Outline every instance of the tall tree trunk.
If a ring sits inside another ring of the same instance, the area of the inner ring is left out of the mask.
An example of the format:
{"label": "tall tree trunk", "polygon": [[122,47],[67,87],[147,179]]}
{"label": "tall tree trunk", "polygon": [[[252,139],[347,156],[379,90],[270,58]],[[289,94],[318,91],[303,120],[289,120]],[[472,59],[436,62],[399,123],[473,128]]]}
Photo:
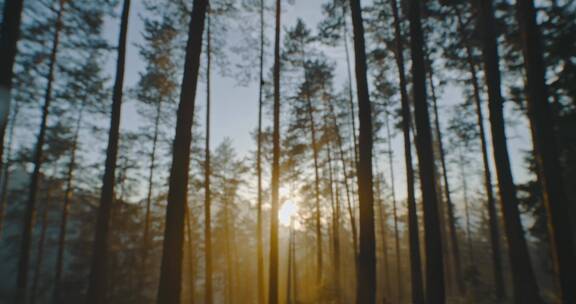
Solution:
{"label": "tall tree trunk", "polygon": [[188,264],[188,268],[190,284],[189,290],[190,298],[190,304],[195,304],[195,277],[196,273],[195,264],[194,249],[192,228],[192,224],[190,208],[187,204],[186,206],[185,213],[185,225],[188,242],[188,255],[189,259]]}
{"label": "tall tree trunk", "polygon": [[460,170],[462,186],[462,191],[464,204],[466,225],[466,240],[468,248],[469,262],[468,260],[470,266],[475,267],[475,259],[474,255],[472,235],[471,224],[471,219],[469,199],[468,192],[468,186],[466,178],[465,161],[463,152],[461,146],[458,150],[459,160],[458,165]]}
{"label": "tall tree trunk", "polygon": [[503,99],[501,93],[501,86],[499,64],[499,60],[496,31],[494,27],[494,19],[492,1],[478,1],[478,24],[482,38],[482,48],[485,76],[488,89],[490,121],[492,134],[493,150],[501,199],[500,200],[505,226],[508,243],[509,258],[512,270],[513,284],[516,303],[541,303],[538,287],[534,276],[518,208],[515,185],[513,180],[507,146],[503,108]]}
{"label": "tall tree trunk", "polygon": [[[347,164],[346,158],[344,150],[342,137],[336,116],[332,99],[325,98],[328,108],[328,116],[332,123],[335,133],[339,159],[342,167],[343,181],[345,188],[348,214],[351,225],[354,262],[354,267],[355,277],[357,277],[358,255],[357,233],[356,222],[352,203],[351,192],[354,191],[350,189]],[[352,284],[352,288],[356,288],[355,284]],[[338,195],[336,199],[340,199]]]}
{"label": "tall tree trunk", "polygon": [[257,259],[258,299],[258,304],[264,304],[266,295],[265,294],[264,271],[264,254],[263,227],[262,204],[263,206],[262,172],[262,115],[263,105],[264,65],[265,26],[264,19],[264,0],[260,0],[260,43],[259,66],[259,81],[258,104],[258,124],[256,165],[258,194],[257,199]]}
{"label": "tall tree trunk", "polygon": [[234,297],[237,303],[245,301],[246,300],[242,297],[243,295],[240,288],[241,287],[240,280],[240,260],[239,258],[237,237],[235,231],[236,228],[233,221],[231,235],[231,239],[233,251],[233,266],[234,280],[233,284],[234,288]]}
{"label": "tall tree trunk", "polygon": [[182,260],[184,211],[187,204],[191,139],[191,130],[193,122],[196,92],[205,19],[208,2],[207,0],[194,0],[189,26],[188,39],[186,48],[185,63],[178,110],[175,137],[173,145],[172,165],[170,173],[168,199],[160,279],[157,303],[162,304],[179,304],[181,295]]}
{"label": "tall tree trunk", "polygon": [[111,211],[114,200],[115,173],[117,160],[123,88],[125,64],[126,49],[130,4],[130,0],[124,0],[122,13],[118,46],[118,54],[116,70],[116,77],[114,85],[110,128],[108,138],[108,145],[106,155],[106,161],[97,219],[95,236],[94,240],[92,260],[87,296],[86,300],[88,304],[101,304],[106,301],[107,271],[107,259],[108,241]]}
{"label": "tall tree trunk", "polygon": [[[322,257],[322,240],[321,221],[320,198],[320,187],[319,164],[318,158],[319,154],[319,150],[316,135],[316,127],[314,118],[312,102],[309,90],[307,90],[306,94],[307,112],[310,125],[311,141],[313,156],[315,180],[315,218],[316,240],[316,283],[319,288],[322,283],[322,266],[323,262]],[[305,72],[305,78],[307,78],[307,72]],[[310,83],[306,84],[310,86]]]}
{"label": "tall tree trunk", "polygon": [[226,271],[225,277],[226,279],[226,303],[232,304],[234,299],[233,289],[233,272],[232,251],[230,221],[229,203],[228,199],[225,199],[224,204],[224,227],[225,245],[226,253],[225,251]]}
{"label": "tall tree trunk", "polygon": [[269,304],[275,304],[279,302],[278,295],[278,219],[279,197],[279,187],[280,169],[279,165],[280,155],[280,63],[280,48],[281,0],[276,0],[275,25],[274,58],[273,76],[274,80],[274,94],[273,117],[273,150],[272,169],[271,190],[270,235],[269,281],[269,289],[268,300]]}
{"label": "tall tree trunk", "polygon": [[205,300],[207,304],[211,304],[213,301],[212,272],[212,251],[211,206],[211,197],[210,180],[211,174],[210,151],[210,111],[211,101],[210,89],[211,53],[210,15],[210,9],[208,6],[208,11],[206,19],[206,42],[207,40],[206,49],[206,123],[205,146],[204,180],[204,192],[205,196],[204,200],[205,216],[205,229],[204,233],[205,249]]}
{"label": "tall tree trunk", "polygon": [[398,292],[397,302],[402,304],[403,300],[403,284],[402,277],[400,245],[400,241],[398,221],[397,203],[395,189],[395,178],[393,166],[393,155],[391,139],[392,139],[390,127],[389,116],[386,108],[385,113],[385,125],[387,134],[388,156],[388,165],[390,173],[391,183],[391,188],[393,208],[393,217],[394,225],[395,241],[396,263],[396,276]]}
{"label": "tall tree trunk", "polygon": [[289,240],[288,251],[287,274],[286,301],[287,304],[291,304],[295,302],[294,300],[292,291],[294,279],[293,274],[293,267],[294,263],[292,251],[294,234],[293,224],[293,220],[291,217],[290,224]]}
{"label": "tall tree trunk", "polygon": [[332,100],[328,100],[327,103],[329,111],[329,116],[332,121],[335,132],[338,149],[338,154],[341,164],[343,172],[343,180],[345,188],[346,193],[347,207],[349,218],[351,224],[353,247],[354,256],[355,260],[355,265],[357,265],[358,250],[357,241],[357,234],[356,221],[353,208],[351,194],[352,190],[349,184],[348,172],[346,157],[344,150],[343,140],[337,120]]}
{"label": "tall tree trunk", "polygon": [[366,56],[364,36],[364,30],[360,0],[350,0],[353,24],[356,78],[357,82],[357,96],[359,108],[359,119],[360,123],[357,171],[357,175],[360,215],[360,245],[358,271],[357,303],[375,304],[376,284],[376,267],[374,219],[374,208],[372,161],[372,145],[373,147],[371,106],[368,90]]}
{"label": "tall tree trunk", "polygon": [[291,253],[293,261],[292,266],[292,271],[293,281],[292,288],[293,298],[295,303],[299,303],[298,296],[298,281],[299,283],[298,276],[297,267],[296,244],[296,232],[294,231],[292,239],[292,248]]}
{"label": "tall tree trunk", "polygon": [[506,297],[502,267],[500,239],[500,233],[498,225],[498,216],[496,210],[496,205],[492,185],[492,178],[488,154],[488,147],[486,139],[486,132],[484,126],[484,117],[482,107],[482,103],[480,95],[480,86],[476,71],[476,66],[473,60],[472,49],[463,35],[464,31],[464,24],[458,6],[454,5],[455,13],[458,19],[458,26],[466,52],[466,59],[472,82],[474,100],[476,109],[477,123],[479,127],[479,134],[481,145],[484,174],[484,183],[487,199],[487,207],[489,219],[490,238],[492,254],[493,271],[496,295],[498,299],[502,299]]}
{"label": "tall tree trunk", "polygon": [[[334,287],[336,302],[340,303],[341,291],[340,293],[341,283],[340,250],[340,205],[338,188],[334,181],[334,168],[332,162],[332,154],[331,143],[328,142],[326,151],[328,164],[329,186],[329,192],[332,204],[332,233],[334,280]],[[336,190],[334,194],[334,186],[336,186]]]}
{"label": "tall tree trunk", "polygon": [[426,91],[426,80],[424,42],[420,17],[420,0],[410,0],[409,5],[410,33],[411,39],[410,45],[412,60],[413,89],[416,127],[417,133],[416,140],[420,174],[420,182],[424,206],[425,245],[426,255],[426,303],[445,304],[444,273],[444,263],[442,255],[442,239],[440,231],[439,206],[436,190],[436,175],[434,167],[434,160]]}
{"label": "tall tree trunk", "polygon": [[20,110],[20,106],[17,102],[13,110],[10,127],[8,132],[7,151],[5,159],[5,164],[1,166],[2,178],[1,177],[2,182],[0,190],[0,240],[2,239],[2,235],[4,224],[4,218],[6,210],[8,206],[7,201],[9,192],[10,171],[12,163],[12,152],[14,141],[14,137],[15,125],[16,119]]}
{"label": "tall tree trunk", "polygon": [[56,304],[61,302],[60,297],[60,286],[64,265],[64,255],[67,231],[68,220],[70,204],[71,204],[73,192],[73,183],[76,166],[76,155],[78,146],[79,134],[85,106],[85,102],[83,102],[79,111],[75,124],[75,128],[74,135],[70,152],[70,159],[67,170],[66,177],[66,186],[64,194],[64,201],[62,206],[61,217],[59,227],[58,246],[56,260],[56,264],[52,302]]}
{"label": "tall tree trunk", "polygon": [[6,129],[8,122],[8,116],[10,111],[11,91],[13,80],[13,68],[17,51],[17,43],[19,39],[21,18],[23,7],[23,0],[7,0],[4,2],[2,24],[0,28],[0,172],[2,172],[2,163],[4,148],[4,141]]}
{"label": "tall tree trunk", "polygon": [[[48,225],[48,204],[46,204],[43,211],[42,214],[42,221],[41,228],[36,255],[36,262],[34,272],[34,276],[30,293],[30,303],[32,304],[36,303],[37,294],[38,286],[42,270],[43,263],[44,257],[44,251],[46,240],[46,236]],[[46,198],[46,203],[48,203],[51,199],[50,194],[50,190],[48,190],[48,194]]]}
{"label": "tall tree trunk", "polygon": [[[150,158],[150,164],[148,170],[148,177],[147,182],[148,186],[146,200],[146,204],[144,228],[142,242],[142,250],[141,254],[142,266],[145,270],[147,267],[148,254],[150,249],[150,239],[151,213],[152,202],[154,183],[154,176],[156,164],[156,153],[159,133],[160,121],[162,110],[162,101],[157,101],[155,118],[154,121],[154,128],[152,140],[152,149],[149,156]],[[146,277],[147,276],[143,275],[139,278],[140,287],[143,288]]]}
{"label": "tall tree trunk", "polygon": [[415,304],[423,304],[424,299],[422,279],[421,261],[420,254],[418,221],[415,198],[414,181],[414,173],[412,161],[411,142],[410,127],[412,119],[406,81],[402,40],[402,36],[398,6],[396,0],[391,0],[393,17],[394,17],[395,45],[395,58],[398,71],[401,100],[402,125],[404,144],[404,151],[406,175],[407,197],[408,221],[410,252],[411,278],[411,288],[412,302]]}
{"label": "tall tree trunk", "polygon": [[547,213],[549,238],[551,245],[554,268],[559,280],[562,303],[576,303],[576,263],[574,259],[576,258],[570,221],[570,208],[568,199],[564,190],[563,175],[555,140],[553,115],[549,104],[546,83],[546,74],[540,30],[536,18],[536,12],[533,0],[517,0],[517,17],[520,28],[520,32],[527,83],[526,87],[528,114],[530,120],[535,157],[538,170],[538,178],[542,187],[544,203]]}
{"label": "tall tree trunk", "polygon": [[[49,112],[52,99],[52,93],[54,76],[62,26],[62,19],[64,0],[59,0],[59,7],[55,21],[55,27],[53,35],[52,48],[50,53],[47,80],[47,85],[44,98],[44,104],[42,110],[42,116],[33,159],[34,168],[31,176],[29,190],[28,199],[26,204],[22,230],[22,236],[19,260],[18,264],[17,285],[17,303],[24,303],[27,299],[28,277],[30,252],[36,209],[36,199],[40,181],[41,169],[43,162],[43,148],[46,134]],[[5,125],[1,128],[5,129]]]}
{"label": "tall tree trunk", "polygon": [[430,83],[432,102],[433,100],[434,121],[435,131],[438,144],[440,163],[441,161],[444,193],[446,201],[450,242],[451,246],[451,251],[454,261],[454,278],[460,295],[464,295],[465,291],[465,286],[462,273],[460,250],[459,245],[456,228],[456,223],[454,205],[451,197],[451,193],[448,178],[448,174],[443,143],[442,131],[440,126],[436,92],[435,91],[435,85],[433,81],[433,70],[432,63],[429,58],[427,58],[428,64],[428,78]]}
{"label": "tall tree trunk", "polygon": [[382,279],[383,284],[382,289],[383,299],[383,303],[388,303],[388,299],[391,295],[391,284],[389,267],[388,248],[388,238],[387,229],[386,216],[384,208],[384,203],[381,197],[381,189],[380,185],[382,181],[379,177],[376,181],[376,203],[378,210],[380,221],[379,219],[381,234],[381,244],[383,255],[383,275]]}

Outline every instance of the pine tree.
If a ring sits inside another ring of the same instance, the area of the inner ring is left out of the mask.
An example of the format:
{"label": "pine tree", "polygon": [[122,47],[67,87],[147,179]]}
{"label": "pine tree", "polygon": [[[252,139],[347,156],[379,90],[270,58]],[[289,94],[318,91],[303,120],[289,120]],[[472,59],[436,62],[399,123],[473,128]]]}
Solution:
{"label": "pine tree", "polygon": [[62,16],[64,8],[65,0],[60,0],[55,21],[55,25],[52,40],[52,47],[50,52],[47,82],[42,110],[42,116],[33,160],[34,168],[31,177],[29,189],[29,194],[26,206],[26,211],[22,229],[22,238],[18,265],[17,288],[17,303],[25,303],[28,298],[27,292],[28,284],[29,260],[33,226],[36,210],[36,203],[43,160],[43,153],[49,114],[52,100],[53,83],[56,66],[57,55],[60,42],[60,37],[62,26]]}
{"label": "pine tree", "polygon": [[87,296],[87,303],[94,304],[100,304],[106,302],[107,276],[107,260],[108,240],[110,227],[110,216],[114,198],[114,193],[115,173],[117,161],[120,123],[124,76],[127,38],[130,4],[130,0],[124,0],[122,13],[118,46],[118,54],[116,70],[116,77],[113,90],[113,97],[110,126],[108,138],[108,144],[106,156],[106,163],[101,192],[93,249],[93,254]]}
{"label": "pine tree", "polygon": [[166,214],[166,224],[165,228],[160,281],[157,302],[164,304],[176,304],[180,302],[181,290],[182,261],[184,226],[184,211],[187,204],[191,137],[192,120],[194,115],[194,109],[203,33],[208,1],[204,0],[195,0],[190,18],[183,76],[179,103],[177,115],[176,132],[173,145],[172,160],[169,183],[168,202]]}
{"label": "pine tree", "polygon": [[402,43],[403,39],[400,22],[400,16],[397,1],[391,0],[392,11],[394,20],[394,53],[398,74],[401,102],[402,127],[404,144],[404,155],[406,175],[408,222],[410,250],[411,280],[411,290],[412,300],[414,304],[422,304],[424,300],[420,251],[418,232],[418,221],[416,207],[414,184],[414,172],[412,160],[411,136],[410,133],[412,118],[408,94],[405,71],[403,47]]}
{"label": "pine tree", "polygon": [[528,112],[530,120],[535,156],[538,169],[538,177],[542,187],[544,203],[547,210],[549,231],[554,267],[559,279],[562,303],[571,303],[576,301],[576,292],[573,287],[576,282],[576,265],[574,261],[575,253],[572,234],[570,228],[569,203],[563,188],[563,175],[554,138],[554,123],[548,99],[546,80],[546,67],[544,62],[540,30],[536,20],[536,11],[533,0],[518,0],[516,4],[518,22],[520,26],[520,31],[526,74],[526,89]]}
{"label": "pine tree", "polygon": [[518,209],[518,200],[516,196],[516,188],[512,176],[506,138],[503,111],[503,100],[501,90],[498,48],[496,38],[492,1],[478,1],[477,5],[478,13],[478,26],[482,39],[482,53],[486,85],[488,89],[489,110],[493,149],[500,195],[500,201],[508,244],[509,258],[512,271],[514,294],[516,303],[541,303],[537,282],[535,280],[526,243]]}
{"label": "pine tree", "polygon": [[350,3],[353,23],[354,35],[355,64],[357,87],[357,94],[359,109],[359,118],[360,124],[357,171],[358,179],[358,192],[360,208],[360,243],[358,273],[357,303],[375,303],[376,279],[376,269],[374,219],[374,205],[372,163],[372,148],[373,144],[372,131],[372,118],[367,79],[367,71],[363,21],[361,11],[361,5],[359,0],[351,0]]}
{"label": "pine tree", "polygon": [[425,66],[424,43],[420,15],[420,0],[410,0],[409,5],[410,35],[411,39],[410,46],[412,59],[413,99],[415,109],[416,135],[416,143],[419,162],[420,180],[424,209],[424,217],[426,260],[426,303],[445,303],[444,276],[444,263],[442,255],[442,241],[440,227],[438,202],[435,183],[436,179],[435,173],[431,131],[426,98],[426,77]]}

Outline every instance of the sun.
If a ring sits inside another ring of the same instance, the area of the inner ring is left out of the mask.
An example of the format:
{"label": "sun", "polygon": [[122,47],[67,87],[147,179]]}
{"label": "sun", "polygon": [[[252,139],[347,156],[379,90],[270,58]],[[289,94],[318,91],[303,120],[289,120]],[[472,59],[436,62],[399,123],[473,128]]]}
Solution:
{"label": "sun", "polygon": [[298,207],[294,202],[290,201],[285,201],[281,207],[278,212],[278,217],[280,224],[286,226],[290,226],[291,222],[291,219],[295,216],[298,211]]}

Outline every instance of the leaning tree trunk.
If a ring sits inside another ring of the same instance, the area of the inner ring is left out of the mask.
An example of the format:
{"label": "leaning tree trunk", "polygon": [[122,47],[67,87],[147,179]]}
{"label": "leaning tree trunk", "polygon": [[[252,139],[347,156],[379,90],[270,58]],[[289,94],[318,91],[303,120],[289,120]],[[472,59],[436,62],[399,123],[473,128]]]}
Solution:
{"label": "leaning tree trunk", "polygon": [[500,193],[500,201],[508,243],[509,258],[511,267],[515,299],[516,303],[542,303],[530,260],[519,212],[515,186],[512,175],[506,139],[500,76],[498,48],[496,38],[496,31],[494,27],[494,19],[492,1],[488,0],[478,1],[478,24],[482,38],[482,51],[486,83],[488,88],[490,123],[492,134],[493,151]]}
{"label": "leaning tree trunk", "polygon": [[189,284],[190,304],[195,304],[195,296],[196,292],[195,283],[195,278],[196,272],[195,265],[194,246],[193,241],[192,224],[190,207],[187,204],[185,207],[185,227],[187,236],[188,252],[188,260]]}
{"label": "leaning tree trunk", "polygon": [[210,180],[211,174],[210,151],[210,112],[211,100],[210,89],[211,53],[210,15],[210,14],[209,7],[206,19],[206,74],[206,123],[205,146],[204,179],[204,192],[205,196],[204,200],[205,216],[205,233],[204,237],[205,247],[205,300],[207,304],[211,304],[213,301],[212,274],[212,240],[211,217],[211,197]]}
{"label": "leaning tree trunk", "polygon": [[279,197],[279,190],[280,168],[279,164],[280,158],[280,63],[280,34],[281,0],[276,0],[275,25],[274,58],[273,76],[274,88],[273,121],[273,147],[272,168],[271,191],[270,234],[269,280],[269,287],[268,300],[269,304],[275,304],[279,302],[278,269],[278,219]]}
{"label": "leaning tree trunk", "polygon": [[479,127],[479,138],[480,136],[484,174],[484,183],[487,199],[487,205],[489,220],[490,239],[492,252],[493,273],[497,299],[502,299],[506,297],[502,267],[500,240],[500,233],[498,225],[498,216],[496,210],[496,205],[492,185],[492,178],[488,155],[488,147],[486,139],[486,132],[484,126],[484,117],[482,108],[482,104],[480,96],[480,86],[476,71],[476,66],[473,60],[472,49],[465,39],[464,34],[464,23],[461,17],[461,13],[458,6],[454,5],[455,13],[458,20],[458,31],[460,32],[461,38],[466,50],[466,59],[471,78],[474,100],[476,109],[477,123]]}
{"label": "leaning tree trunk", "polygon": [[2,172],[2,163],[4,148],[4,141],[10,108],[11,96],[11,91],[13,80],[13,68],[17,51],[17,43],[19,39],[21,18],[23,7],[23,0],[6,0],[4,3],[2,25],[0,28],[0,172]]}
{"label": "leaning tree trunk", "polygon": [[367,78],[367,70],[363,23],[360,0],[350,0],[353,24],[355,59],[355,68],[357,84],[357,95],[359,110],[359,120],[360,124],[359,135],[357,174],[360,216],[360,247],[358,261],[358,271],[357,303],[375,303],[376,285],[376,268],[374,218],[374,201],[373,188],[372,155],[373,138],[372,133],[372,117]]}
{"label": "leaning tree trunk", "polygon": [[115,172],[116,168],[118,150],[119,134],[124,77],[127,36],[130,5],[130,0],[124,0],[119,37],[115,85],[114,83],[112,109],[105,168],[98,212],[93,250],[92,261],[87,294],[87,303],[92,304],[100,304],[106,302],[107,276],[107,257],[109,230],[111,211],[114,199]]}
{"label": "leaning tree trunk", "polygon": [[84,101],[79,111],[76,121],[74,135],[70,152],[70,161],[68,165],[66,176],[66,186],[64,194],[64,201],[62,206],[61,217],[59,227],[58,246],[56,260],[56,266],[54,280],[53,297],[52,301],[56,304],[61,302],[60,297],[60,284],[64,266],[64,253],[66,240],[69,210],[72,199],[74,174],[76,167],[76,158],[81,124],[85,105]]}
{"label": "leaning tree trunk", "polygon": [[191,131],[194,113],[196,92],[205,19],[208,0],[194,0],[189,26],[188,39],[186,48],[185,61],[177,119],[174,143],[173,142],[172,164],[170,173],[168,199],[160,279],[157,303],[162,304],[179,304],[181,295],[183,237],[184,233],[184,211],[187,204],[191,138]]}
{"label": "leaning tree trunk", "polygon": [[422,276],[420,252],[418,222],[415,198],[414,181],[414,173],[412,161],[411,142],[410,127],[412,118],[408,96],[404,63],[404,58],[402,42],[402,36],[398,6],[396,0],[391,0],[393,17],[394,17],[395,45],[395,58],[398,71],[401,99],[402,126],[404,143],[404,152],[406,172],[407,199],[408,219],[408,223],[410,250],[411,280],[411,288],[412,302],[415,304],[423,304],[424,298],[422,282]]}
{"label": "leaning tree trunk", "polygon": [[257,189],[258,193],[257,202],[257,265],[258,291],[258,304],[265,304],[264,265],[264,254],[263,227],[262,204],[263,206],[262,172],[262,116],[263,104],[264,62],[265,29],[264,18],[264,0],[260,0],[260,43],[259,66],[259,81],[258,104],[258,122],[256,166],[257,174]]}
{"label": "leaning tree trunk", "polygon": [[7,148],[6,159],[5,157],[6,162],[2,168],[2,182],[0,190],[0,239],[1,241],[3,229],[5,212],[8,207],[7,201],[9,192],[10,171],[12,163],[12,151],[14,143],[14,137],[15,125],[16,119],[20,110],[20,106],[17,102],[13,110],[10,127],[8,133]]}
{"label": "leaning tree trunk", "polygon": [[520,28],[520,33],[527,81],[526,86],[528,113],[530,120],[534,149],[538,171],[538,177],[542,187],[544,203],[547,211],[548,229],[552,252],[554,267],[559,280],[562,303],[576,303],[576,271],[575,250],[572,242],[573,238],[570,222],[570,203],[564,191],[563,175],[555,140],[553,116],[548,100],[545,74],[546,69],[543,57],[543,51],[540,30],[537,23],[535,9],[533,0],[517,0],[517,17]]}
{"label": "leaning tree trunk", "polygon": [[459,293],[461,296],[465,294],[465,286],[462,273],[460,250],[459,243],[457,235],[455,213],[448,178],[448,174],[445,156],[445,152],[443,144],[442,133],[439,120],[439,116],[435,86],[433,82],[433,71],[432,64],[428,59],[428,78],[430,83],[432,102],[433,100],[434,121],[435,131],[438,144],[439,154],[442,170],[443,184],[448,216],[448,220],[449,234],[451,246],[451,253],[454,259],[454,277]]}
{"label": "leaning tree trunk", "polygon": [[[55,21],[55,28],[53,36],[53,43],[49,59],[49,64],[47,78],[47,85],[44,98],[44,104],[42,110],[42,115],[41,122],[33,159],[34,168],[32,173],[28,190],[28,199],[26,204],[22,230],[22,236],[18,266],[17,283],[17,303],[24,303],[27,299],[28,278],[29,266],[30,252],[36,208],[36,199],[40,181],[41,169],[43,162],[43,148],[46,134],[49,112],[52,99],[52,93],[54,76],[62,26],[62,19],[64,0],[60,0],[60,4]],[[5,129],[5,126],[1,128]]]}
{"label": "leaning tree trunk", "polygon": [[420,181],[424,207],[425,244],[426,254],[426,302],[440,304],[445,303],[444,274],[444,263],[442,255],[442,241],[440,229],[439,206],[436,189],[436,175],[434,167],[434,160],[430,122],[426,93],[426,79],[424,45],[420,13],[420,0],[411,0],[409,7],[410,28],[413,83],[413,88],[416,128],[417,132],[416,141],[420,172]]}

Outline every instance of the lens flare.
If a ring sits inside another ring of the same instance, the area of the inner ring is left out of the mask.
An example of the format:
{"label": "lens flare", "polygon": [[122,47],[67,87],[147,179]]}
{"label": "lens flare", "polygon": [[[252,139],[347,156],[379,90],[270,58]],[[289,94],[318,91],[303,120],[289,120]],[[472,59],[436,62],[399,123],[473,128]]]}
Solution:
{"label": "lens flare", "polygon": [[278,213],[278,217],[280,224],[286,226],[290,226],[291,219],[295,216],[298,211],[298,207],[294,202],[290,201],[286,201],[280,208]]}

